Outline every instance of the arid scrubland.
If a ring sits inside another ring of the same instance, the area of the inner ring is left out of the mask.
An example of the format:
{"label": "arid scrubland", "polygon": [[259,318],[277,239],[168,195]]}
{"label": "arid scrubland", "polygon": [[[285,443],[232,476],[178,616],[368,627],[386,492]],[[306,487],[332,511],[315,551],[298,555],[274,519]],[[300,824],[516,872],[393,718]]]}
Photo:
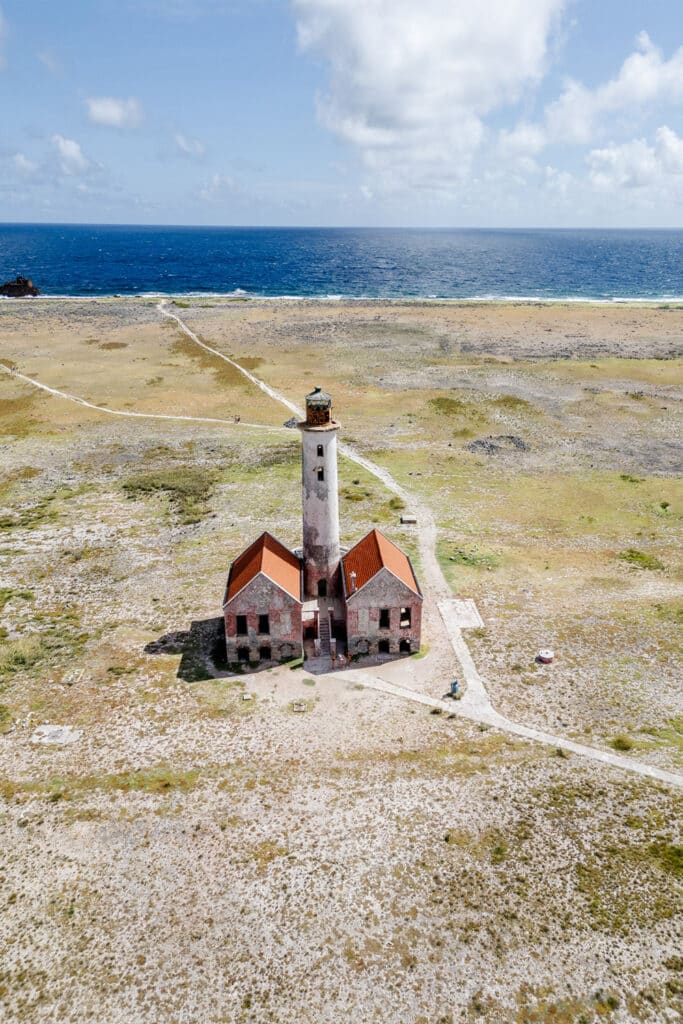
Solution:
{"label": "arid scrubland", "polygon": [[[286,667],[237,678],[211,669],[223,588],[231,557],[266,527],[292,546],[300,540],[299,437],[281,426],[288,414],[228,365],[196,346],[145,299],[8,301],[0,305],[0,359],[26,376],[110,410],[222,419],[217,423],[115,417],[48,394],[0,370],[0,1008],[10,1021],[136,1024],[339,1022],[397,1024],[581,1024],[678,1021],[683,1013],[681,795],[674,789],[361,688],[340,674],[330,683]],[[344,436],[432,509],[439,527],[438,554],[455,595],[475,598],[486,628],[465,634],[495,707],[513,719],[679,772],[683,771],[680,418],[683,308],[673,307],[230,301],[206,299],[175,307],[201,338],[298,402],[314,383],[331,390]],[[418,561],[415,527],[400,527],[396,499],[368,474],[343,458],[340,464],[342,536],[349,545],[376,523]],[[440,697],[458,666],[444,663],[424,636],[430,693]],[[68,725],[82,733],[76,743],[58,747],[31,742],[40,723]],[[552,667],[534,661],[541,645],[556,649]]]}

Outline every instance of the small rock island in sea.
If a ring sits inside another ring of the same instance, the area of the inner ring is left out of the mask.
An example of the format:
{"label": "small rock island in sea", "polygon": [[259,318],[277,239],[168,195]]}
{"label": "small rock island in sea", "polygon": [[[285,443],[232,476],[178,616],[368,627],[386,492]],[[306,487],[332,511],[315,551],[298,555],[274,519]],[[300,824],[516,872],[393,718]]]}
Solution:
{"label": "small rock island in sea", "polygon": [[34,297],[40,294],[39,289],[35,286],[31,280],[19,275],[18,275],[15,280],[6,282],[0,286],[0,295],[8,297]]}

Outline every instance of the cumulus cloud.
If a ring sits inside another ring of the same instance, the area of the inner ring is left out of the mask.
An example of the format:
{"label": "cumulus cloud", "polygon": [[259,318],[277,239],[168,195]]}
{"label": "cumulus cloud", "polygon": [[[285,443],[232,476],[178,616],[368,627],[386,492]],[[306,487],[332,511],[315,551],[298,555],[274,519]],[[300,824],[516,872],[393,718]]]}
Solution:
{"label": "cumulus cloud", "polygon": [[89,119],[96,124],[117,128],[132,128],[137,126],[142,119],[143,114],[141,106],[138,100],[132,97],[124,100],[111,97],[94,97],[86,99]]}
{"label": "cumulus cloud", "polygon": [[297,14],[299,41],[303,49],[322,54],[329,64],[329,91],[318,100],[319,117],[326,126],[359,149],[368,167],[387,185],[448,189],[466,173],[485,133],[484,118],[494,110],[518,100],[526,86],[539,80],[544,72],[549,40],[566,0],[492,0],[481,6],[462,0],[366,0],[292,0]]}
{"label": "cumulus cloud", "polygon": [[612,192],[616,189],[639,190],[650,188],[668,188],[676,183],[675,179],[683,176],[683,139],[667,126],[662,126],[656,132],[653,144],[648,143],[645,139],[635,139],[623,144],[614,144],[593,150],[586,156],[591,184],[599,190]]}
{"label": "cumulus cloud", "polygon": [[22,176],[27,177],[36,173],[38,169],[38,164],[25,156],[25,154],[19,152],[14,155],[13,160],[14,167]]}
{"label": "cumulus cloud", "polygon": [[559,99],[546,109],[546,121],[549,138],[578,143],[589,143],[599,131],[606,115],[643,108],[662,100],[675,103],[683,101],[683,47],[679,48],[668,61],[646,33],[641,32],[636,41],[637,48],[623,63],[617,76],[592,91],[576,81],[570,81]]}
{"label": "cumulus cloud", "polygon": [[84,156],[80,144],[75,140],[66,138],[58,134],[52,136],[51,141],[56,150],[60,169],[63,175],[71,176],[84,173],[90,169],[91,165],[89,160]]}
{"label": "cumulus cloud", "polygon": [[200,159],[204,157],[206,150],[204,144],[199,140],[190,138],[179,132],[173,135],[173,140],[175,144],[177,151],[184,156],[196,159]]}

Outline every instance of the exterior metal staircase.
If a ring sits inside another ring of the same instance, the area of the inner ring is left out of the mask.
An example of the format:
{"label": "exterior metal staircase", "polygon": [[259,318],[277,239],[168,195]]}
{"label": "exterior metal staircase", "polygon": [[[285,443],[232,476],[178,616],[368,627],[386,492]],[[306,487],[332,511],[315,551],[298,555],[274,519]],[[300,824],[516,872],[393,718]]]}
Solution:
{"label": "exterior metal staircase", "polygon": [[325,656],[330,656],[330,631],[329,616],[326,612],[319,615],[319,634],[321,654]]}

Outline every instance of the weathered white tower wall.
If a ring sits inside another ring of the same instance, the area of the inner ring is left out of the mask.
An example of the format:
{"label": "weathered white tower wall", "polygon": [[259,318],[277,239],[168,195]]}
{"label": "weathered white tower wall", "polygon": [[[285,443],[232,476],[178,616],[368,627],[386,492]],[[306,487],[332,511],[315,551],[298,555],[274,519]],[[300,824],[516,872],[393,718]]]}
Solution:
{"label": "weathered white tower wall", "polygon": [[307,420],[299,424],[302,435],[302,493],[303,515],[303,548],[306,594],[313,596],[324,593],[331,597],[339,592],[339,566],[340,562],[337,445],[337,433],[340,425],[331,419],[331,398],[317,388],[307,399]]}

